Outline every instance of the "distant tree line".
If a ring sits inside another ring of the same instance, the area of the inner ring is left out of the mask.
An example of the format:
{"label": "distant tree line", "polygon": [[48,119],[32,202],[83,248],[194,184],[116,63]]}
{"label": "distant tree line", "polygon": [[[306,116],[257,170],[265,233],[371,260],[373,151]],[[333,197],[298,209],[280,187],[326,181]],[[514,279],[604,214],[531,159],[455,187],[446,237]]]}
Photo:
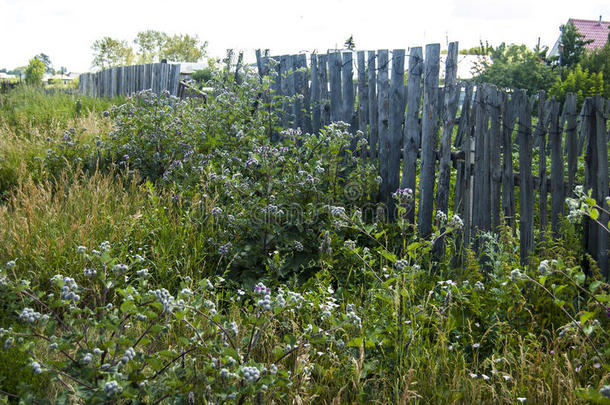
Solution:
{"label": "distant tree line", "polygon": [[96,69],[105,69],[110,67],[128,65],[136,63],[140,64],[158,62],[162,60],[181,62],[198,62],[206,55],[207,41],[201,42],[197,35],[192,36],[187,34],[170,35],[156,30],[146,30],[138,33],[131,46],[127,41],[106,37],[95,41],[92,46],[93,54],[92,67]]}

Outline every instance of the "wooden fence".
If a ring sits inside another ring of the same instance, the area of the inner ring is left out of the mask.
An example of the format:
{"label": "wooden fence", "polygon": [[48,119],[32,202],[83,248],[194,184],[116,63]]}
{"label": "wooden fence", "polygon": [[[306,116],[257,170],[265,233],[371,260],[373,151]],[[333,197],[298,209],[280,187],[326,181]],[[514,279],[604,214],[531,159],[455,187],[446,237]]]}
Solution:
{"label": "wooden fence", "polygon": [[180,74],[180,64],[155,63],[150,64],[117,67],[106,69],[96,73],[84,73],[79,76],[79,93],[94,97],[110,97],[125,96],[139,91],[151,89],[154,93],[159,93],[166,90],[175,97],[178,93]]}
{"label": "wooden fence", "polygon": [[[273,76],[272,91],[279,101],[282,127],[301,128],[304,133],[315,133],[334,120],[347,122],[354,134],[359,128],[368,141],[367,158],[377,164],[381,178],[379,201],[387,206],[390,217],[396,214],[392,195],[398,188],[418,190],[407,216],[423,236],[431,233],[436,209],[447,213],[452,194],[453,209],[464,221],[463,244],[475,243],[480,232],[498,232],[502,220],[519,234],[521,262],[526,264],[537,243],[544,242],[546,235],[561,236],[561,220],[566,214],[565,198],[573,195],[579,159],[584,155],[584,189],[607,209],[605,198],[609,193],[607,121],[610,103],[599,96],[586,99],[579,114],[576,96],[569,93],[563,105],[543,92],[530,96],[523,90],[500,90],[491,85],[474,86],[457,81],[458,43],[451,43],[445,58],[444,86],[439,86],[440,46],[435,44],[410,49],[408,54],[402,49],[393,50],[333,52],[311,55],[308,63],[306,55],[267,56],[257,51],[258,74]],[[594,258],[607,278],[609,238],[606,231],[594,221],[585,220],[583,242],[585,250]],[[598,221],[607,225],[609,217],[603,212]],[[452,170],[456,180],[453,187],[450,182]],[[513,161],[513,153],[518,153],[518,160]]]}

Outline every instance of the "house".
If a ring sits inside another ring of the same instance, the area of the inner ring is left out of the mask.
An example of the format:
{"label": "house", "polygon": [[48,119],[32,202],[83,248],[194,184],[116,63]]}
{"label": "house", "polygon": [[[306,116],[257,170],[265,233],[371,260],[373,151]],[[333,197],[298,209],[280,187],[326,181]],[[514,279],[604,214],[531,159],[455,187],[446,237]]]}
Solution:
{"label": "house", "polygon": [[[602,16],[600,15],[599,20],[587,20],[570,18],[567,23],[572,23],[583,36],[584,41],[592,40],[593,41],[585,46],[588,50],[598,49],[604,46],[608,42],[610,34],[610,21],[602,21]],[[551,51],[548,56],[559,56],[561,33]]]}

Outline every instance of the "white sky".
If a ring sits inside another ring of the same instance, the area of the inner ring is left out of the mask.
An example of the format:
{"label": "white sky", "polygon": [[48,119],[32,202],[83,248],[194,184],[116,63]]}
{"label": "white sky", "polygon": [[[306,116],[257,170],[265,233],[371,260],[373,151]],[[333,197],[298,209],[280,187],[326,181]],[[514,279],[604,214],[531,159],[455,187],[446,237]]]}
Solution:
{"label": "white sky", "polygon": [[353,33],[357,49],[380,49],[406,48],[439,41],[444,48],[447,41],[460,41],[460,49],[479,45],[479,39],[497,46],[500,42],[521,43],[534,47],[539,36],[542,44],[552,47],[559,33],[558,27],[570,18],[598,19],[601,14],[604,20],[610,20],[610,0],[434,0],[415,1],[403,0],[260,0],[180,0],[109,0],[92,2],[88,0],[0,0],[0,67],[10,69],[27,64],[30,58],[42,52],[49,55],[55,68],[65,66],[71,71],[81,72],[89,70],[92,57],[91,44],[104,36],[132,41],[138,31],[153,29],[173,34],[197,34],[200,39],[209,41],[209,56],[223,57],[227,48],[246,50],[247,59],[252,59],[256,48],[269,48],[275,54],[317,50],[321,52],[339,46]]}

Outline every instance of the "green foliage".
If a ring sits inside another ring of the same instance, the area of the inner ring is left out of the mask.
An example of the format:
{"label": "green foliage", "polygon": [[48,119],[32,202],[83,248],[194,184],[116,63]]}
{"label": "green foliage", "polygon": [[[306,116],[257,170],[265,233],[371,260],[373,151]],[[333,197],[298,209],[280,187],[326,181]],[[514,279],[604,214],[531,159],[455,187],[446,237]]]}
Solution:
{"label": "green foliage", "polygon": [[92,67],[99,69],[104,69],[116,66],[131,65],[134,60],[134,56],[132,48],[128,46],[127,42],[122,40],[117,40],[109,37],[105,37],[95,41],[92,46],[94,57],[92,63]]}
{"label": "green foliage", "polygon": [[138,49],[135,53],[125,40],[116,40],[108,37],[95,41],[93,46],[94,54],[93,66],[102,69],[113,66],[128,65],[134,62],[141,63],[148,63],[159,62],[164,59],[171,61],[184,62],[198,62],[206,55],[207,42],[201,43],[197,35],[193,36],[186,34],[178,34],[171,36],[163,32],[152,30],[138,32],[134,43]]}
{"label": "green foliage", "polygon": [[517,89],[526,89],[530,95],[542,89],[548,89],[553,83],[555,79],[555,73],[552,67],[548,66],[543,59],[540,54],[529,49],[524,45],[516,45],[512,44],[508,46],[503,43],[495,48],[492,47],[488,48],[491,63],[487,59],[483,59],[474,67],[474,81],[477,83],[490,83],[502,88]]}
{"label": "green foliage", "polygon": [[29,61],[29,63],[25,71],[25,80],[27,84],[34,86],[38,86],[42,84],[42,80],[45,70],[45,66],[43,62],[36,57]]}
{"label": "green foliage", "polygon": [[570,70],[565,79],[557,77],[555,82],[550,89],[549,94],[556,97],[562,102],[564,101],[567,93],[571,92],[577,94],[577,102],[580,107],[586,98],[598,94],[605,94],[607,87],[604,82],[602,73],[589,73],[588,69],[583,70],[579,64],[575,68]]}
{"label": "green foliage", "polygon": [[44,63],[45,67],[45,73],[49,74],[53,74],[56,72],[53,68],[53,66],[49,56],[43,53],[41,53],[35,57],[39,59]]}
{"label": "green foliage", "polygon": [[[601,73],[604,80],[610,80],[610,40],[601,48],[588,52],[581,63],[583,69],[588,70],[591,74],[596,73]],[[610,85],[605,85],[604,93],[603,93],[606,98],[610,98]]]}
{"label": "green foliage", "polygon": [[560,43],[560,56],[559,61],[560,65],[569,68],[574,67],[581,62],[587,52],[585,46],[594,40],[583,40],[584,37],[571,22],[560,27],[561,32]]}

